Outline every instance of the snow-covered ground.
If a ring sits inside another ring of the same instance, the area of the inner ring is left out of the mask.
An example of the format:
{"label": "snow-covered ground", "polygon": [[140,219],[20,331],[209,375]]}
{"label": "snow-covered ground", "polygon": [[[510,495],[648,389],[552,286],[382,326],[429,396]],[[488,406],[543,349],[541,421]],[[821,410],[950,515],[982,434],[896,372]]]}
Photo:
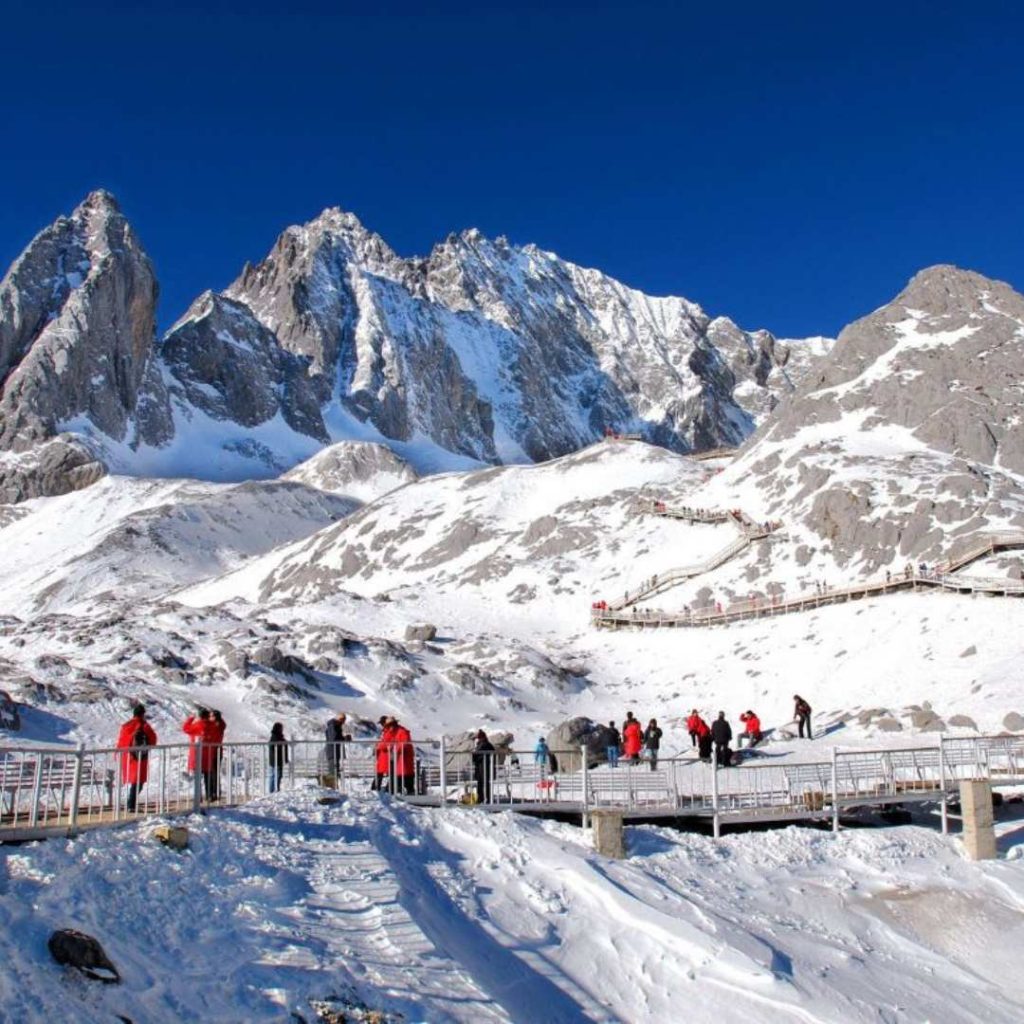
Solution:
{"label": "snow-covered ground", "polygon": [[[610,862],[591,851],[587,835],[573,826],[461,809],[423,811],[365,797],[319,807],[313,790],[265,798],[253,805],[189,820],[190,850],[176,854],[148,838],[151,824],[0,850],[0,1000],[4,1019],[29,1024],[57,1019],[104,1023],[120,1016],[139,1022],[316,1021],[311,1001],[384,1010],[387,1021],[546,1024],[578,1022],[807,1022],[916,1024],[1020,1021],[1024,1013],[1018,978],[1024,925],[1024,824],[1009,816],[1000,827],[1003,860],[975,864],[962,859],[958,840],[921,827],[829,833],[795,828],[712,840],[649,825],[627,829],[629,859]],[[119,987],[86,982],[51,963],[45,945],[51,930],[73,926],[98,937],[125,979]]]}
{"label": "snow-covered ground", "polygon": [[[403,716],[418,737],[482,727],[513,731],[525,747],[569,716],[620,721],[626,710],[661,721],[669,752],[687,742],[681,722],[694,705],[707,714],[755,709],[768,729],[790,722],[794,692],[812,702],[824,745],[935,743],[936,717],[951,733],[1016,729],[1007,716],[1024,712],[1015,670],[1024,623],[1024,603],[1016,599],[905,593],[778,618],[707,629],[604,632],[590,626],[590,602],[616,596],[656,573],[705,559],[735,539],[732,525],[700,525],[636,514],[637,496],[659,496],[673,502],[709,506],[724,486],[712,467],[643,444],[605,443],[544,465],[505,467],[412,480],[392,458],[381,466],[382,493],[322,457],[296,479],[234,486],[109,478],[80,493],[29,502],[0,532],[0,669],[13,696],[29,704],[23,738],[106,743],[134,699],[146,700],[161,736],[179,735],[181,719],[196,702],[219,707],[230,722],[230,739],[262,738],[276,719],[294,736],[318,735],[329,712],[341,708],[371,723],[383,712]],[[697,600],[770,592],[771,584],[790,594],[853,579],[857,569],[838,565],[824,549],[803,560],[788,526],[716,570],[682,584],[651,602],[672,609]],[[283,675],[267,666],[267,647],[304,660],[306,676]],[[436,642],[405,641],[406,626],[425,621],[437,626]],[[1001,555],[982,566],[987,575],[1008,572]],[[352,486],[369,501],[353,513]]]}

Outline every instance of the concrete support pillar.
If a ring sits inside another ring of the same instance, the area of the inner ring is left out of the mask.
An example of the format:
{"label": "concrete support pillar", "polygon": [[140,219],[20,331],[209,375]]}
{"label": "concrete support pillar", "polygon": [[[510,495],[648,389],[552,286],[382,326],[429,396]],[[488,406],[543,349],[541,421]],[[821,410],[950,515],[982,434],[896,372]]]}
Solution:
{"label": "concrete support pillar", "polygon": [[966,854],[971,860],[992,859],[997,856],[993,819],[991,783],[986,780],[965,780],[960,783],[960,797],[963,825],[963,840]]}
{"label": "concrete support pillar", "polygon": [[622,859],[626,857],[624,837],[623,815],[621,811],[600,809],[590,812],[590,818],[593,832],[595,851],[604,856],[615,859]]}

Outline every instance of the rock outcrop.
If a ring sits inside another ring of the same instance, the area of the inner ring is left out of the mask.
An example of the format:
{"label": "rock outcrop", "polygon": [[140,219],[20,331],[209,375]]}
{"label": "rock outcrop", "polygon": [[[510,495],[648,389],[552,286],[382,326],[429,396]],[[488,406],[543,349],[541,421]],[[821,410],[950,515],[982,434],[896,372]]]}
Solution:
{"label": "rock outcrop", "polygon": [[921,271],[891,303],[844,329],[831,352],[817,363],[794,395],[785,399],[719,483],[724,488],[746,489],[752,483],[761,494],[765,514],[786,520],[792,538],[804,540],[807,551],[827,551],[841,565],[858,564],[868,573],[909,560],[939,561],[967,546],[977,533],[1024,528],[1024,499],[1019,474],[1024,473],[1024,432],[1020,428],[1020,368],[1024,355],[1024,298],[1007,285],[948,265]]}
{"label": "rock outcrop", "polygon": [[[105,192],[94,192],[68,217],[62,217],[35,238],[0,283],[0,449],[24,453],[68,429],[87,436],[94,431],[116,442],[162,444],[173,434],[168,397],[153,356],[157,286],[150,262],[112,196]],[[0,463],[0,491],[27,497],[76,489],[82,478],[71,474],[89,459],[51,451],[36,474],[30,460],[9,471]]]}

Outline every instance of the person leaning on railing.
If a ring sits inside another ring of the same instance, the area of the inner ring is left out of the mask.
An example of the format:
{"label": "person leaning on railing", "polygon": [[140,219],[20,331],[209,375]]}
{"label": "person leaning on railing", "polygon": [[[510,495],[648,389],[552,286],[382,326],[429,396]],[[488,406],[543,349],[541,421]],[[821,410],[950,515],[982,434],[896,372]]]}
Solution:
{"label": "person leaning on railing", "polygon": [[121,756],[121,780],[129,786],[126,804],[127,809],[132,812],[136,811],[138,793],[148,780],[148,751],[143,748],[157,745],[157,735],[152,727],[145,719],[145,707],[141,703],[134,706],[132,718],[121,725],[116,746],[124,751]]}

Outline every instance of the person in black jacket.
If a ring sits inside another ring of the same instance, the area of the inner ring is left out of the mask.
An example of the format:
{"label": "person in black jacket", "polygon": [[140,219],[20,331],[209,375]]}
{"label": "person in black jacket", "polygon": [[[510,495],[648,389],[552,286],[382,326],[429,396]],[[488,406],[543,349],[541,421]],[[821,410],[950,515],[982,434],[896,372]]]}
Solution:
{"label": "person in black jacket", "polygon": [[477,791],[477,802],[483,804],[492,802],[492,779],[494,764],[494,747],[483,730],[479,730],[476,736],[476,741],[472,754],[472,761]]}
{"label": "person in black jacket", "polygon": [[806,737],[809,741],[812,737],[810,717],[812,708],[803,698],[798,695],[794,695],[794,716],[798,724],[800,738],[804,738],[805,729],[806,727]]}
{"label": "person in black jacket", "polygon": [[346,714],[341,712],[327,722],[325,729],[328,772],[336,777],[339,773],[339,762],[344,759],[345,753],[342,744],[351,740],[351,735],[345,732],[345,726],[347,718]]}
{"label": "person in black jacket", "polygon": [[269,793],[274,793],[279,791],[285,768],[289,761],[289,754],[282,723],[276,721],[272,727],[269,742],[268,756],[269,762]]}
{"label": "person in black jacket", "polygon": [[621,750],[622,740],[619,732],[614,721],[610,721],[608,727],[606,753],[607,762],[611,768],[617,767]]}
{"label": "person in black jacket", "polygon": [[660,745],[660,741],[663,734],[655,719],[652,718],[649,723],[644,733],[644,745],[649,753],[650,769],[656,771]]}
{"label": "person in black jacket", "polygon": [[717,765],[722,766],[729,766],[731,756],[729,752],[729,745],[732,738],[732,729],[725,717],[725,712],[721,710],[711,727],[711,735],[714,743]]}

